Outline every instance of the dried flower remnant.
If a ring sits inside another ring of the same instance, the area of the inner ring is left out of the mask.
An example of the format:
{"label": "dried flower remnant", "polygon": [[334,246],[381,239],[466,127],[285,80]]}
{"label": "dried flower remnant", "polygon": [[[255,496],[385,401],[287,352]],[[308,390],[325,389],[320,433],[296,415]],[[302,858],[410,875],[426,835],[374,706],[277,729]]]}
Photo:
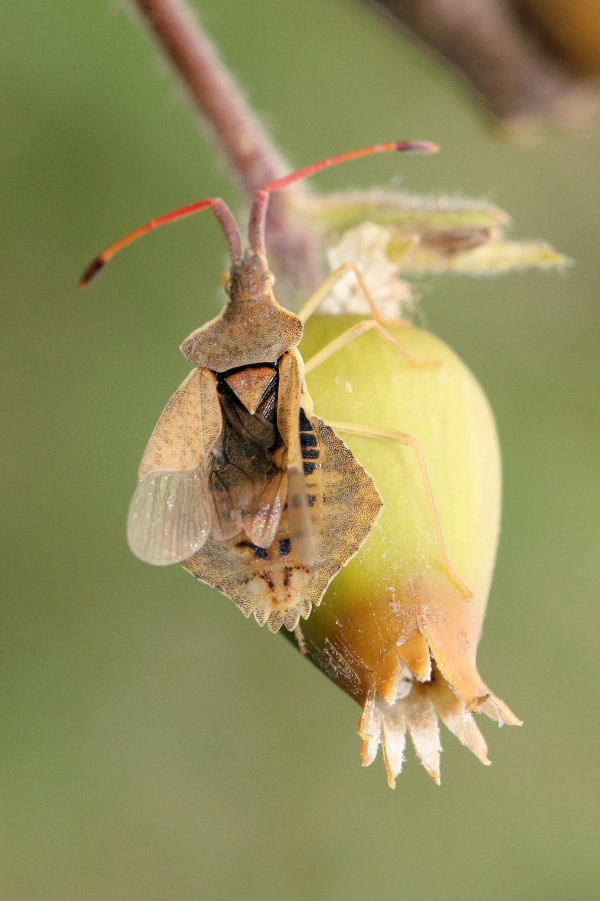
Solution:
{"label": "dried flower remnant", "polygon": [[[484,763],[488,763],[486,744],[472,716],[483,712],[500,723],[519,724],[518,718],[483,682],[476,667],[476,656],[495,557],[500,517],[500,461],[494,421],[484,394],[471,373],[448,347],[428,333],[406,325],[388,326],[391,332],[411,353],[422,359],[439,359],[442,365],[426,369],[412,366],[372,333],[349,345],[307,375],[311,394],[327,416],[336,420],[347,419],[416,435],[423,452],[449,557],[474,594],[469,600],[448,575],[441,558],[418,467],[409,449],[391,441],[342,433],[350,448],[373,477],[384,499],[384,510],[362,550],[330,586],[322,602],[302,628],[307,657],[363,706],[359,727],[363,765],[370,764],[381,744],[390,786],[402,768],[406,731],[428,773],[439,782],[439,719]],[[302,348],[307,357],[357,319],[351,316],[320,316],[308,321]]]}
{"label": "dried flower remnant", "polygon": [[[373,237],[354,236],[356,229],[362,230],[373,224],[382,228],[377,237],[378,253],[394,265],[393,276],[411,277],[439,273],[477,275],[494,274],[528,268],[557,268],[570,262],[544,241],[509,241],[503,236],[511,221],[507,213],[486,201],[444,196],[437,198],[379,191],[339,193],[322,196],[295,196],[290,199],[294,213],[318,229],[329,248],[328,256],[338,256],[337,246],[356,250],[354,256],[363,268],[364,262],[359,253],[362,244],[367,244],[367,257],[373,254]],[[384,294],[386,283],[380,270],[379,294]]]}
{"label": "dried flower remnant", "polygon": [[[370,222],[366,222],[344,232],[336,243],[328,246],[326,250],[326,258],[332,272],[345,263],[354,263],[358,265],[371,298],[377,309],[384,320],[397,320],[413,313],[415,305],[410,285],[400,277],[400,263],[391,260],[388,250],[390,238],[389,229]],[[354,273],[350,272],[335,284],[321,305],[320,312],[328,314],[354,313],[369,316],[372,312]]]}

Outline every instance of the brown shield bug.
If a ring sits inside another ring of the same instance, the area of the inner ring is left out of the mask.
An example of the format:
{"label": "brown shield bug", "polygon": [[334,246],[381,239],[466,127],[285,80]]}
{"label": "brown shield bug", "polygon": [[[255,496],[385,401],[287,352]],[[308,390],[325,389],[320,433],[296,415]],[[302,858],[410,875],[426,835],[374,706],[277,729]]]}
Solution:
{"label": "brown shield bug", "polygon": [[[272,293],[274,278],[267,264],[264,235],[269,194],[334,164],[379,152],[400,151],[428,153],[437,150],[433,144],[406,141],[376,145],[329,158],[278,179],[256,192],[249,216],[248,248],[244,250],[237,222],[222,199],[208,197],[148,222],[109,247],[92,262],[79,281],[83,287],[120,249],[150,230],[210,207],[226,237],[230,259],[226,305],[218,316],[192,333],[180,346],[185,358],[196,367],[169,400],[153,431],[139,466],[138,483],[129,508],[127,533],[131,550],[142,560],[157,565],[176,563],[231,598],[242,610],[275,633],[283,625],[290,631],[319,604],[327,587],[338,571],[357,553],[381,511],[382,500],[373,481],[330,426],[316,416],[303,377],[303,361],[297,348],[305,323],[339,275],[334,272],[296,315],[280,307]],[[386,333],[376,316],[316,355],[323,358],[373,326],[413,362],[418,363]]]}

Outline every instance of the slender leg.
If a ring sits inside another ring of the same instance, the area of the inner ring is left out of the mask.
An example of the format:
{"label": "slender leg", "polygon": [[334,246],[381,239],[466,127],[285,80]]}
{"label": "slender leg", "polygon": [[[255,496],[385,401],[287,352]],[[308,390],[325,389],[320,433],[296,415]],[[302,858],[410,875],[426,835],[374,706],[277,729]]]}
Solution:
{"label": "slender leg", "polygon": [[299,625],[294,628],[294,633],[300,653],[304,655],[308,653],[304,640],[303,634],[301,629]]}
{"label": "slender leg", "polygon": [[357,265],[351,262],[346,262],[335,268],[306,302],[297,314],[303,323],[317,310],[319,306],[337,283],[349,272],[353,272],[363,295],[370,308],[373,318],[379,322],[383,321],[372,298],[361,273]]}
{"label": "slender leg", "polygon": [[413,365],[430,367],[440,365],[440,361],[425,361],[417,359],[386,330],[380,322],[373,319],[366,319],[360,321],[343,332],[320,350],[304,364],[304,372],[308,373],[342,348],[370,330],[374,329],[386,340],[391,344]]}
{"label": "slender leg", "polygon": [[410,447],[415,454],[426,494],[438,545],[439,546],[445,569],[449,577],[467,599],[472,597],[473,593],[455,571],[450,561],[445,545],[423,454],[417,439],[413,435],[400,431],[384,429],[344,422],[329,422],[329,425],[337,431],[363,436],[388,440]]}

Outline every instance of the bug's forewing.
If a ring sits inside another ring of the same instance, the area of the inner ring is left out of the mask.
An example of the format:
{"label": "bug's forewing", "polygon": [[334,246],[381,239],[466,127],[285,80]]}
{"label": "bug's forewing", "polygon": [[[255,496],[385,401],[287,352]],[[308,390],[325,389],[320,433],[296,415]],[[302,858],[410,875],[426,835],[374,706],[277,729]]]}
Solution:
{"label": "bug's forewing", "polygon": [[210,518],[205,480],[202,472],[198,470],[178,471],[159,471],[150,472],[136,487],[129,509],[127,527],[128,542],[133,553],[146,562],[156,565],[166,565],[179,562],[191,556],[206,543],[210,528]]}
{"label": "bug's forewing", "polygon": [[319,605],[327,587],[337,573],[358,551],[381,512],[382,500],[371,478],[332,429],[316,416],[304,410],[303,436],[313,436],[318,458],[311,458],[311,472],[305,476],[305,488],[314,544],[314,557],[310,565],[298,559],[294,552],[289,520],[289,506],[283,510],[273,541],[265,548],[251,544],[244,535],[238,535],[225,542],[218,542],[211,536],[204,547],[181,565],[197,578],[215,587],[234,601],[246,616],[253,614],[261,626],[267,621],[270,631],[277,632],[283,624],[289,631],[295,628],[301,616],[307,619],[313,606]]}
{"label": "bug's forewing", "polygon": [[147,444],[138,472],[138,479],[142,479],[150,472],[156,470],[192,470],[200,466],[220,435],[222,424],[221,410],[218,398],[216,376],[211,370],[199,368],[192,371],[172,396],[163,410]]}
{"label": "bug's forewing", "polygon": [[293,552],[297,559],[310,566],[315,557],[315,541],[313,533],[313,525],[309,507],[304,464],[300,439],[299,423],[303,374],[302,360],[298,351],[294,348],[283,355],[279,363],[279,386],[277,408],[277,424],[286,449],[285,469],[287,478],[287,502],[288,524]]}
{"label": "bug's forewing", "polygon": [[209,370],[197,369],[190,374],[167,403],[152,433],[141,462],[138,474],[139,480],[129,508],[127,534],[131,551],[146,562],[161,566],[179,562],[191,556],[205,544],[211,527],[211,513],[203,464],[207,454],[217,441],[222,427],[215,375]]}
{"label": "bug's forewing", "polygon": [[272,543],[277,532],[286,496],[286,474],[280,470],[267,484],[255,501],[252,511],[242,516],[242,523],[244,531],[251,542],[261,548],[268,548]]}
{"label": "bug's forewing", "polygon": [[209,469],[208,478],[209,495],[208,500],[210,505],[212,525],[211,534],[215,540],[224,541],[236,535],[241,530],[241,514],[229,486],[218,475]]}
{"label": "bug's forewing", "polygon": [[[276,431],[268,410],[252,413],[244,406],[244,402],[220,393],[219,397],[223,419],[223,429],[207,467],[211,502],[214,516],[211,534],[215,540],[225,541],[244,530],[250,542],[266,547],[270,544],[276,531],[285,496],[281,467],[282,448],[273,453],[273,447],[276,442]],[[275,389],[270,392],[268,401],[274,411],[276,398]],[[270,368],[270,380],[275,382],[275,371]]]}

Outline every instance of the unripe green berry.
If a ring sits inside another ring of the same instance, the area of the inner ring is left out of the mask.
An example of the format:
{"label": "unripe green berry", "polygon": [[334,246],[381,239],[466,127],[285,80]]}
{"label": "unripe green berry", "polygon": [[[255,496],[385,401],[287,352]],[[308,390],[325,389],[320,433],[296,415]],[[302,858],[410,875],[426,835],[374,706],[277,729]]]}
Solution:
{"label": "unripe green berry", "polygon": [[518,723],[516,716],[484,685],[476,666],[476,655],[493,569],[499,532],[501,483],[499,447],[492,413],[480,385],[454,352],[432,334],[405,324],[383,326],[413,357],[433,365],[415,365],[377,331],[366,332],[311,371],[310,357],[361,318],[354,316],[316,316],[308,321],[301,347],[308,368],[307,381],[317,414],[335,426],[336,421],[411,434],[417,441],[423,455],[451,569],[446,565],[417,457],[411,446],[366,435],[339,434],[373,478],[384,500],[384,509],[364,546],[332,582],[322,602],[301,627],[308,657],[364,707],[360,727],[363,763],[370,763],[382,739],[390,785],[401,768],[405,728],[410,732],[419,756],[432,776],[439,780],[439,747],[436,711],[451,729],[486,763],[485,744],[470,714],[482,711],[503,723]]}

